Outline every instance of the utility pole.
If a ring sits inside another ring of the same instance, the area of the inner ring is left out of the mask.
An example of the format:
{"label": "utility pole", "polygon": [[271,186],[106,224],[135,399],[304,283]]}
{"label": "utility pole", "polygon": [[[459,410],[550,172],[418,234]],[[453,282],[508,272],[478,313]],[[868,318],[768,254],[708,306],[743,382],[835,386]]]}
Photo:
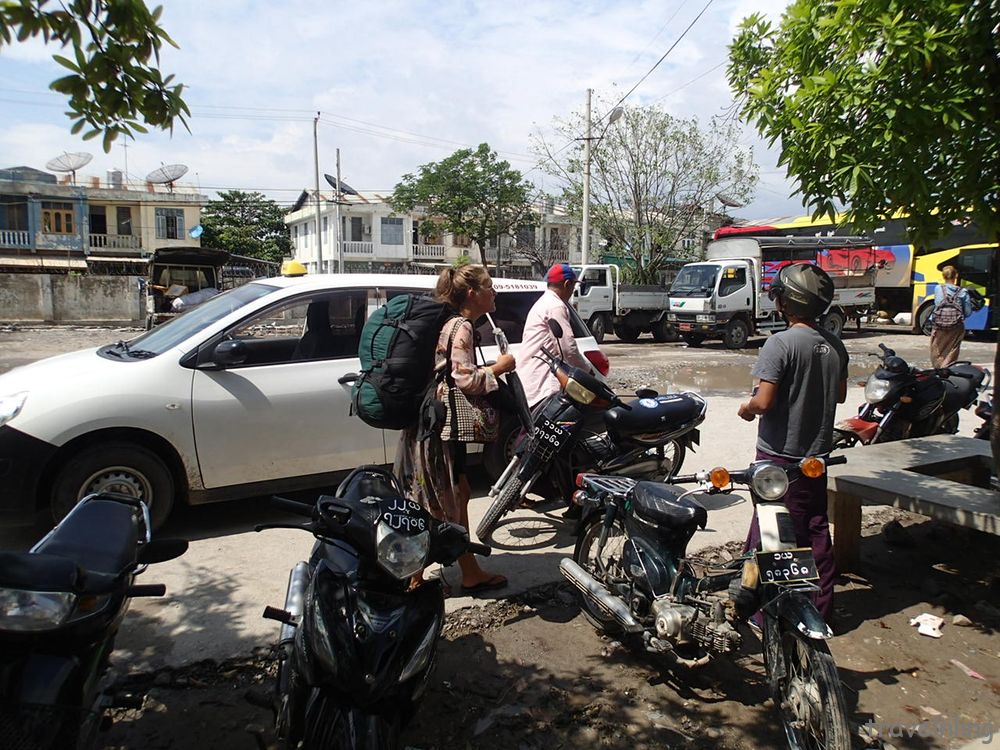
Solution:
{"label": "utility pole", "polygon": [[336,177],[337,181],[336,200],[336,252],[338,273],[344,273],[343,252],[341,205],[342,195],[341,182],[340,151],[338,147],[336,150]]}
{"label": "utility pole", "polygon": [[317,112],[314,122],[314,155],[315,177],[316,203],[316,224],[317,258],[318,272],[323,274],[322,244],[321,225],[321,203],[319,179],[318,148],[318,124],[321,112]]}
{"label": "utility pole", "polygon": [[581,262],[583,266],[587,265],[590,240],[590,189],[591,155],[592,124],[591,117],[591,105],[592,89],[587,88],[586,113],[585,160],[585,168],[583,182],[582,231],[581,244]]}

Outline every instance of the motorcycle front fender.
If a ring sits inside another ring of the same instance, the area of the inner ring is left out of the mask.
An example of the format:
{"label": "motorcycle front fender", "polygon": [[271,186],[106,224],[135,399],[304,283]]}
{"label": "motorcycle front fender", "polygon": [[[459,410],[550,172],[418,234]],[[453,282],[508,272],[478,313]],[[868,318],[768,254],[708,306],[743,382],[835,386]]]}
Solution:
{"label": "motorcycle front fender", "polygon": [[51,706],[64,705],[79,705],[81,701],[83,672],[79,659],[73,656],[27,652],[23,654],[4,653],[0,658],[0,697],[13,703]]}
{"label": "motorcycle front fender", "polygon": [[804,592],[793,590],[781,592],[772,590],[767,593],[775,597],[764,605],[764,609],[773,617],[782,622],[789,630],[793,630],[808,638],[819,640],[825,640],[833,637],[832,630],[822,617],[809,597]]}

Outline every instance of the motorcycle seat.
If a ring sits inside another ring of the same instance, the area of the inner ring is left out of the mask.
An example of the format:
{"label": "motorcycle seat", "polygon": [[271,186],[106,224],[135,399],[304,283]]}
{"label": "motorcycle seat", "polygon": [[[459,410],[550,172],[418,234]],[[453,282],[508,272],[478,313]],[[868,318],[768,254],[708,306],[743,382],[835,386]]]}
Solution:
{"label": "motorcycle seat", "polygon": [[67,558],[84,570],[116,576],[124,572],[135,564],[140,536],[140,512],[132,506],[99,497],[86,501],[67,517],[35,548],[35,552]]}
{"label": "motorcycle seat", "polygon": [[636,399],[629,402],[630,411],[618,406],[605,412],[605,422],[609,433],[624,436],[654,432],[668,432],[687,425],[692,422],[700,421],[705,403],[684,393],[663,395],[655,398]]}
{"label": "motorcycle seat", "polygon": [[42,591],[62,591],[71,592],[75,590],[79,579],[79,568],[73,561],[56,555],[19,552],[0,552],[0,586],[23,590]]}
{"label": "motorcycle seat", "polygon": [[960,409],[974,402],[979,388],[985,378],[985,372],[970,364],[955,363],[948,368],[955,372],[966,373],[972,376],[972,379],[953,375],[943,379],[945,386],[945,396],[942,409],[948,413],[956,412]]}
{"label": "motorcycle seat", "polygon": [[630,492],[634,512],[641,519],[658,526],[673,528],[686,528],[696,525],[704,529],[707,524],[707,510],[693,496],[677,499],[685,492],[684,488],[655,482],[643,481],[637,483]]}

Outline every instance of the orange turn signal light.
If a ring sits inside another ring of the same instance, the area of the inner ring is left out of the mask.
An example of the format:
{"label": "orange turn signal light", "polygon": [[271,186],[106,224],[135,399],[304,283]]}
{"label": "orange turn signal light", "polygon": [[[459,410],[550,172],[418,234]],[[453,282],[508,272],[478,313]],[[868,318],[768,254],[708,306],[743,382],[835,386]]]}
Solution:
{"label": "orange turn signal light", "polygon": [[911,396],[901,396],[899,399],[901,403],[911,403],[913,399],[912,398]]}
{"label": "orange turn signal light", "polygon": [[803,475],[809,478],[818,478],[824,475],[825,471],[825,462],[822,458],[816,457],[807,457],[800,462],[800,469]]}
{"label": "orange turn signal light", "polygon": [[713,486],[717,489],[722,489],[730,485],[731,481],[729,471],[722,467],[716,467],[711,470],[710,475],[710,480]]}

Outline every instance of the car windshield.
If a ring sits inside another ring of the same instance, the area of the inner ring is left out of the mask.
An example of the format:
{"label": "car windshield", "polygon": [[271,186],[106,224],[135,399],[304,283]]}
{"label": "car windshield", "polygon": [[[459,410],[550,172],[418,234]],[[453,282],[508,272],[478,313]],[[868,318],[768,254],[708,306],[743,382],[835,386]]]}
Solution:
{"label": "car windshield", "polygon": [[253,301],[274,292],[277,287],[261,283],[250,283],[220,294],[164,323],[128,342],[128,353],[143,352],[145,357],[158,355],[175,347],[188,338],[206,327]]}
{"label": "car windshield", "polygon": [[689,265],[681,269],[671,287],[670,294],[674,296],[689,297],[710,297],[714,290],[719,267],[715,265]]}

